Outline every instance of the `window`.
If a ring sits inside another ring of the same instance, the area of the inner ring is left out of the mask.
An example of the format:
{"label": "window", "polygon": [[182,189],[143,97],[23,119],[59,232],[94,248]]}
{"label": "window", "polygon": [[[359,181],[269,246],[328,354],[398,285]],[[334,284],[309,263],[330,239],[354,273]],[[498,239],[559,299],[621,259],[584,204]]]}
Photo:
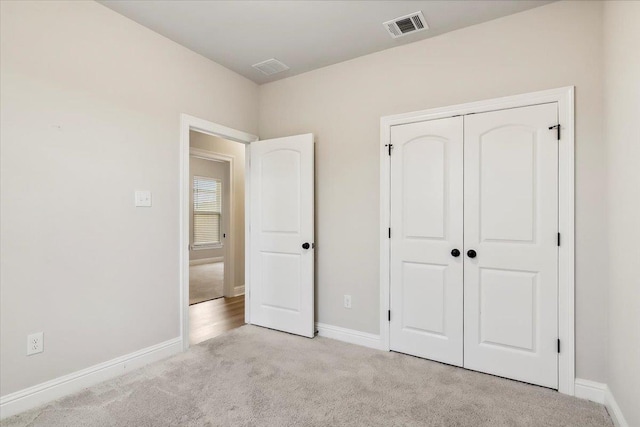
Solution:
{"label": "window", "polygon": [[194,176],[193,187],[193,244],[197,247],[217,245],[221,245],[221,222],[222,200],[222,181],[218,179],[198,176]]}

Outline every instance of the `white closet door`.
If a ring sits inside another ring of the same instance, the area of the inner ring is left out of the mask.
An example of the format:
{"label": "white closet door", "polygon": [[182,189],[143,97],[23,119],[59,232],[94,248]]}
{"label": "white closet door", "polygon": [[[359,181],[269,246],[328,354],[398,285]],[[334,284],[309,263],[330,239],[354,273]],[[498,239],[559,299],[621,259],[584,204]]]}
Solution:
{"label": "white closet door", "polygon": [[557,348],[558,326],[557,320],[558,151],[556,131],[547,128],[558,123],[557,103],[553,103],[465,116],[464,128],[465,139],[464,206],[465,293],[464,306],[464,367],[494,374],[557,389]]}
{"label": "white closet door", "polygon": [[460,366],[463,360],[463,255],[453,256],[452,251],[456,249],[461,253],[463,240],[463,153],[462,116],[391,127],[391,140],[393,147],[391,159],[391,222],[390,349],[397,351]]}
{"label": "white closet door", "polygon": [[309,337],[314,337],[314,164],[313,134],[302,135],[255,142],[250,145],[251,173],[250,199],[251,257],[250,304],[250,319],[253,324]]}

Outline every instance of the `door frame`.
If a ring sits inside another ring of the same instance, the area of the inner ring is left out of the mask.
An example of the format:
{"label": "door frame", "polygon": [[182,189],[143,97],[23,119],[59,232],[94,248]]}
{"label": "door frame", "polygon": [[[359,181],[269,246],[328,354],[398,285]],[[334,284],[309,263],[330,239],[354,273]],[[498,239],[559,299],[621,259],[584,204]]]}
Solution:
{"label": "door frame", "polygon": [[562,237],[558,258],[558,336],[562,344],[558,359],[558,392],[569,395],[575,395],[575,271],[575,252],[574,159],[575,134],[574,127],[574,85],[560,88],[424,110],[381,117],[380,124],[380,281],[380,336],[382,349],[390,352],[390,330],[387,314],[390,307],[390,244],[387,231],[390,226],[390,164],[387,145],[390,144],[390,135],[392,126],[469,114],[478,113],[557,102],[559,122],[561,126],[561,138],[559,142],[559,194],[558,229]]}
{"label": "door frame", "polygon": [[[234,235],[234,219],[235,215],[234,194],[234,166],[235,156],[218,153],[208,150],[190,147],[190,157],[193,157],[210,161],[215,161],[228,164],[229,168],[229,174],[228,181],[223,185],[228,185],[229,196],[227,200],[223,199],[223,214],[228,211],[228,215],[223,222],[222,233]],[[233,237],[227,240],[224,238],[222,242],[224,254],[224,272],[223,293],[225,297],[231,297],[235,296],[235,262],[234,243],[235,239]]]}
{"label": "door frame", "polygon": [[[189,173],[189,161],[191,154],[189,135],[191,130],[237,142],[247,145],[245,160],[245,212],[250,212],[250,144],[258,140],[257,136],[221,125],[183,113],[180,116],[180,137],[179,214],[179,246],[178,250],[179,262],[179,290],[180,334],[183,350],[187,350],[189,346],[189,227],[190,220],[189,207],[190,178]],[[249,222],[245,220],[245,322],[250,323],[249,301],[250,277],[247,273],[250,267],[250,243]]]}

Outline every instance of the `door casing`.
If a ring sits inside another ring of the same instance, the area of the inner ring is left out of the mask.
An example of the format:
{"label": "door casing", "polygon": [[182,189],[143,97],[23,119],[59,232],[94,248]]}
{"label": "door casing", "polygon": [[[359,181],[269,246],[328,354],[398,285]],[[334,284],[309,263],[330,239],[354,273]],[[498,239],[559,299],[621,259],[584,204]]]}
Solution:
{"label": "door casing", "polygon": [[560,88],[419,111],[382,117],[380,123],[381,144],[380,149],[380,302],[380,333],[382,349],[390,351],[390,331],[388,319],[388,311],[390,307],[390,244],[388,236],[388,230],[390,226],[390,171],[389,146],[392,126],[469,114],[486,112],[548,103],[557,102],[559,122],[561,129],[559,144],[559,206],[558,229],[561,235],[558,263],[558,335],[561,342],[561,349],[558,360],[558,391],[564,394],[575,395],[575,283],[574,266],[575,262],[574,201],[574,145],[574,86]]}
{"label": "door casing", "polygon": [[[179,261],[180,278],[179,283],[180,331],[183,350],[189,349],[189,252],[188,248],[189,242],[189,194],[190,190],[189,167],[190,150],[189,133],[192,130],[248,145],[258,140],[257,136],[220,125],[209,121],[185,114],[180,114],[180,182],[179,199],[180,203],[179,214]],[[250,283],[250,244],[249,221],[245,221],[245,322],[250,324],[250,296],[248,291]],[[250,213],[250,150],[246,150],[245,163],[245,211]]]}

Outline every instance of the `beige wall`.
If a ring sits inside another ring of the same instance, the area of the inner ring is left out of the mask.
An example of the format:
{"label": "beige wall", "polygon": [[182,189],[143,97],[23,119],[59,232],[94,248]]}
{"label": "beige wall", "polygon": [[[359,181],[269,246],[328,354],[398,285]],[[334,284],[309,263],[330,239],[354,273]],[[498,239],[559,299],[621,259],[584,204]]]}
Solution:
{"label": "beige wall", "polygon": [[[214,161],[196,157],[190,157],[190,164],[189,168],[190,176],[190,218],[193,219],[193,180],[194,176],[214,178],[221,180],[222,184],[222,198],[221,233],[224,233],[227,226],[228,217],[231,210],[226,202],[229,198],[229,163]],[[189,251],[189,260],[200,260],[210,258],[217,258],[224,257],[224,247],[222,246],[218,248],[208,249],[193,249]],[[189,223],[189,240],[191,245],[193,245],[194,233],[194,224],[192,219]],[[224,246],[224,241],[221,235],[221,241]]]}
{"label": "beige wall", "polygon": [[609,291],[608,384],[629,426],[640,426],[640,306],[640,276],[637,271],[640,258],[640,72],[640,2],[618,1],[607,1],[604,6],[605,120],[605,137],[608,149],[608,180],[609,260],[610,264]]}
{"label": "beige wall", "polygon": [[[260,86],[260,138],[267,138],[310,132],[316,134],[317,321],[370,333],[379,332],[379,122],[381,116],[571,85],[576,85],[576,303],[577,376],[597,381],[606,381],[605,367],[607,251],[605,191],[606,179],[602,132],[602,4],[598,2],[570,2],[552,4],[422,41],[366,56],[265,85]],[[343,294],[353,295],[352,309],[343,309]]]}
{"label": "beige wall", "polygon": [[[569,85],[576,85],[576,298],[577,377],[608,383],[631,425],[640,425],[637,401],[639,377],[631,368],[640,356],[638,277],[634,269],[638,254],[638,199],[639,129],[638,2],[560,2],[258,87],[253,83],[119,15],[94,2],[0,2],[0,95],[2,128],[0,138],[0,371],[0,396],[179,336],[178,267],[179,113],[186,113],[251,133],[259,131],[262,138],[312,132],[316,134],[317,312],[319,322],[378,334],[379,320],[378,252],[379,191],[379,122],[380,116]],[[244,178],[244,146],[202,135],[191,138],[192,146],[224,153],[222,146],[236,151],[236,184]],[[236,287],[244,282],[244,218],[236,223]],[[25,357],[25,335],[39,331],[45,332],[45,353]],[[153,208],[133,208],[133,191],[146,188],[153,192]],[[342,309],[342,295],[352,294],[353,309]],[[241,196],[235,197],[237,211],[244,212],[244,184]]]}
{"label": "beige wall", "polygon": [[[179,327],[179,114],[186,113],[250,133],[257,133],[257,85],[94,2],[71,1],[1,2],[0,7],[1,184],[0,335],[1,396],[179,336]],[[43,330],[45,353],[27,357],[25,345],[27,334]],[[147,189],[153,192],[153,208],[134,208],[134,190]]]}
{"label": "beige wall", "polygon": [[241,143],[231,141],[198,132],[190,131],[190,146],[216,153],[225,154],[234,158],[234,168],[233,179],[234,193],[233,197],[234,211],[233,229],[227,238],[234,239],[234,287],[240,287],[245,285],[245,208],[245,145]]}

